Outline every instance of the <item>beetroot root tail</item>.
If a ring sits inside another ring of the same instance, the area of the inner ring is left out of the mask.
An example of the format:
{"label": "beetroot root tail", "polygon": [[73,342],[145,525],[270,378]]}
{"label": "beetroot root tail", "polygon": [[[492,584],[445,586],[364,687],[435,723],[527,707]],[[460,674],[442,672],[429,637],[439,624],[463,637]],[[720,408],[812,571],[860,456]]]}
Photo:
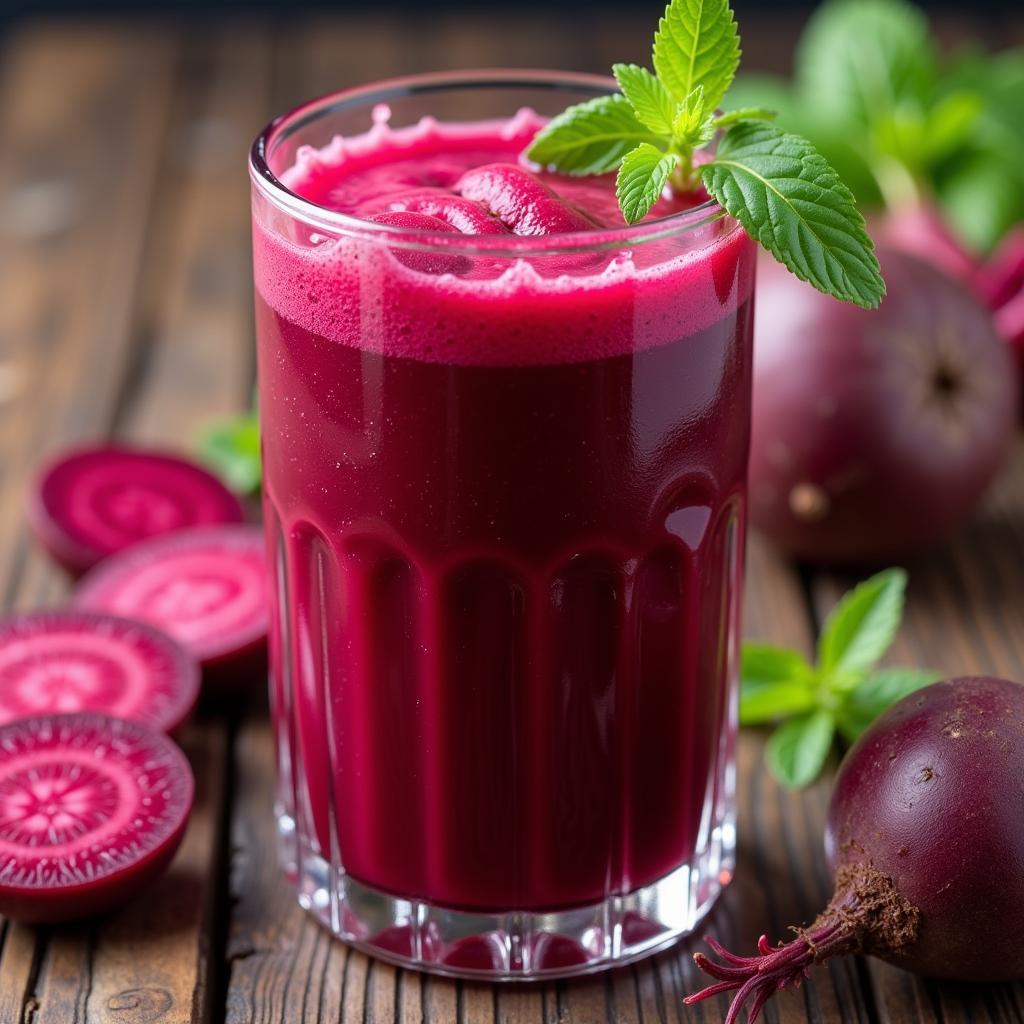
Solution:
{"label": "beetroot root tail", "polygon": [[694,961],[700,970],[714,979],[715,983],[683,999],[687,1006],[727,992],[735,992],[724,1024],[737,1024],[744,1008],[748,1009],[748,1024],[755,1024],[768,999],[783,988],[800,986],[813,965],[838,954],[850,951],[857,946],[856,938],[842,920],[819,919],[815,926],[799,933],[797,939],[778,947],[771,947],[764,935],[758,942],[759,956],[743,957],[730,952],[712,938],[705,940],[718,959],[714,960],[700,952],[694,954]]}

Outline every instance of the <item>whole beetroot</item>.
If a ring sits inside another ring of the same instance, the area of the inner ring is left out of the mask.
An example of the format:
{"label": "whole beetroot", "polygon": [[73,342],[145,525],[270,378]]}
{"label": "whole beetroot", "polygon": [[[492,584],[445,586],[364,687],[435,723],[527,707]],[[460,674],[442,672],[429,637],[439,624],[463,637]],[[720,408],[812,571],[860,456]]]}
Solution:
{"label": "whole beetroot", "polygon": [[773,949],[762,935],[758,957],[739,957],[708,940],[719,962],[697,953],[694,960],[719,982],[686,1000],[695,1002],[721,992],[736,991],[726,1022],[733,1024],[746,1004],[752,1023],[773,992],[802,980],[812,966],[838,955],[864,952],[926,976],[973,982],[999,982],[1024,977],[1024,686],[1002,679],[975,677],[940,682],[910,695],[881,716],[854,745],[841,766],[829,806],[825,848],[835,872],[835,892],[826,910],[790,943]]}
{"label": "whole beetroot", "polygon": [[849,564],[894,562],[938,540],[969,516],[1010,451],[1017,419],[1017,380],[1012,358],[981,301],[932,266],[902,252],[880,247],[878,252],[889,290],[878,311],[862,310],[820,294],[770,261],[761,265],[755,330],[750,493],[751,522],[797,557],[819,562]]}
{"label": "whole beetroot", "polygon": [[937,207],[933,203],[922,201],[917,203],[891,210],[871,224],[871,234],[876,242],[888,248],[902,251],[932,264],[952,278],[974,290],[979,263],[956,236]]}

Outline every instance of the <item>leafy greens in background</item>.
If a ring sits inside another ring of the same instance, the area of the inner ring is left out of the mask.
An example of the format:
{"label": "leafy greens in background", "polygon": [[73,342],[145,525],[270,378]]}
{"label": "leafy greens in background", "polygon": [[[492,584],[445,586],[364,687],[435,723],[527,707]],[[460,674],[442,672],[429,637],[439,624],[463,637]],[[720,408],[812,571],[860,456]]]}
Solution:
{"label": "leafy greens in background", "polygon": [[740,76],[723,103],[727,110],[757,102],[777,110],[779,126],[807,137],[837,170],[864,206],[898,208],[933,195],[962,238],[982,253],[989,252],[1010,227],[1024,219],[1024,49],[1015,49],[993,56],[965,48],[945,58],[931,35],[924,13],[903,0],[827,0],[810,19],[797,49],[793,81],[762,75]]}
{"label": "leafy greens in background", "polygon": [[766,746],[766,762],[777,779],[788,787],[801,788],[818,778],[838,734],[851,743],[885,710],[905,696],[938,680],[939,674],[922,670],[875,667],[895,638],[902,615],[907,577],[901,569],[889,569],[868,579],[846,594],[832,611],[821,630],[815,666],[796,651],[753,643],[745,643],[742,651],[740,717],[742,725],[778,723]]}
{"label": "leafy greens in background", "polygon": [[201,458],[234,491],[243,495],[255,494],[260,488],[262,476],[258,414],[254,410],[234,419],[214,424],[208,427],[201,436],[199,446]]}

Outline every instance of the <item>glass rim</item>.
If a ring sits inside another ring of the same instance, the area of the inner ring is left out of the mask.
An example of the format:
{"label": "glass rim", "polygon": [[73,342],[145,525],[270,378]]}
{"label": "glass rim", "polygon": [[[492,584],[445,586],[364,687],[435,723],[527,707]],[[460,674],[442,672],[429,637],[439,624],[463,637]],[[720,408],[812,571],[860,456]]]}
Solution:
{"label": "glass rim", "polygon": [[455,253],[476,256],[554,256],[606,250],[663,240],[693,231],[728,217],[724,209],[712,198],[690,209],[634,225],[540,236],[506,235],[468,235],[425,231],[421,229],[380,224],[323,207],[291,190],[272,170],[268,161],[275,141],[285,130],[295,130],[336,110],[385,103],[392,99],[458,88],[537,88],[590,90],[597,94],[615,91],[617,84],[612,77],[576,72],[501,68],[427,73],[390,78],[344,89],[314,98],[273,119],[255,138],[249,154],[249,174],[255,188],[280,211],[308,225],[337,235],[384,238],[389,246],[406,250]]}

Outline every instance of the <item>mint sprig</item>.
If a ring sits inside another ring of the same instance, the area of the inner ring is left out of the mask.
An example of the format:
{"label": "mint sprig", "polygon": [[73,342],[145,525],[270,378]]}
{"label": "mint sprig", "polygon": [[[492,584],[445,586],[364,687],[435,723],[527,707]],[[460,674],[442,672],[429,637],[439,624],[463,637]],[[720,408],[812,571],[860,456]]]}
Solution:
{"label": "mint sprig", "polygon": [[907,578],[904,570],[890,569],[869,578],[844,596],[826,619],[819,639],[816,666],[796,651],[760,644],[745,644],[742,651],[740,717],[741,725],[780,723],[767,742],[765,755],[768,768],[783,785],[798,789],[814,781],[824,766],[838,734],[851,743],[888,707],[915,691],[936,681],[940,675],[927,670],[875,667],[894,641],[902,616]]}
{"label": "mint sprig", "polygon": [[[696,192],[703,186],[750,234],[799,277],[824,292],[868,308],[877,307],[885,290],[872,244],[852,194],[835,171],[807,140],[764,123],[774,116],[770,110],[753,106],[719,115],[717,111],[733,82],[740,58],[739,38],[729,0],[671,0],[658,24],[652,51],[654,72],[634,64],[616,64],[612,69],[622,92],[574,106],[551,120],[536,136],[525,155],[539,165],[571,175],[605,174],[617,169],[616,193],[625,220],[632,225],[646,217],[665,191]],[[705,159],[695,156],[718,136],[717,152]]]}

